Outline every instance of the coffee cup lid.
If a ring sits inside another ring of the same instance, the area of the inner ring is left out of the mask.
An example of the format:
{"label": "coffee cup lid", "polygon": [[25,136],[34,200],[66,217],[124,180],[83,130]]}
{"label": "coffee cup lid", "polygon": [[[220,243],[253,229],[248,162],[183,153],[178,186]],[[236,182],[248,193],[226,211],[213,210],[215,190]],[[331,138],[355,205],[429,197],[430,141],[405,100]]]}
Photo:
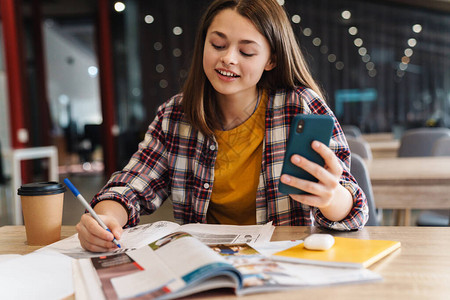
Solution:
{"label": "coffee cup lid", "polygon": [[21,186],[18,190],[18,195],[29,196],[51,195],[56,194],[62,193],[66,191],[66,187],[62,184],[57,182],[39,182],[35,183],[30,183],[22,185]]}

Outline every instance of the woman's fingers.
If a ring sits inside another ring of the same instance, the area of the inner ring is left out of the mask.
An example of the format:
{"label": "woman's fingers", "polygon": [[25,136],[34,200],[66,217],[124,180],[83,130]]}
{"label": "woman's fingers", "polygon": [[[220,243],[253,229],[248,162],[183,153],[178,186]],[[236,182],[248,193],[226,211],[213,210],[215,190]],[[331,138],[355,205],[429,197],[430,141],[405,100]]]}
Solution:
{"label": "woman's fingers", "polygon": [[322,143],[318,141],[313,141],[312,146],[313,150],[314,150],[323,158],[325,162],[325,166],[328,171],[334,175],[340,177],[343,171],[343,169],[334,151],[333,151],[328,147]]}
{"label": "woman's fingers", "polygon": [[343,170],[334,152],[325,145],[317,141],[314,141],[311,146],[324,160],[325,164],[323,167],[318,164],[298,155],[293,155],[290,162],[309,173],[319,181],[316,182],[295,177],[284,174],[280,177],[282,182],[306,192],[310,194],[289,195],[295,200],[310,206],[325,207],[329,205],[334,196],[339,185],[339,180]]}
{"label": "woman's fingers", "polygon": [[[90,216],[90,214],[86,214],[82,216],[80,221],[76,227],[81,246],[85,249],[94,252],[104,252],[113,250],[117,248],[117,247],[112,241],[114,237],[112,233],[107,231],[100,226],[97,221]],[[105,216],[101,219],[107,219]],[[111,222],[111,219],[106,221]]]}

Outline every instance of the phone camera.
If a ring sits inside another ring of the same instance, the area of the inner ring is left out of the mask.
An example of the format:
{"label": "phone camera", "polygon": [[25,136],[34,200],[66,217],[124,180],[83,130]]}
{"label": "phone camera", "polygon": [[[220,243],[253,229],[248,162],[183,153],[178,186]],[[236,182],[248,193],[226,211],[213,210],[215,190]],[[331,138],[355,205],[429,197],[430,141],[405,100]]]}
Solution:
{"label": "phone camera", "polygon": [[304,120],[299,120],[298,124],[297,122],[296,132],[298,133],[302,133],[304,128]]}

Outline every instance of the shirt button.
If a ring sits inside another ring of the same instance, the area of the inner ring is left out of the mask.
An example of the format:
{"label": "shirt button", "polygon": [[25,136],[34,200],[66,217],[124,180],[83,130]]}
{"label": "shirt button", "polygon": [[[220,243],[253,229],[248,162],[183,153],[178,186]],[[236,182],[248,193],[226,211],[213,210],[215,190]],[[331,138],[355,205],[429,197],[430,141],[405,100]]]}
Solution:
{"label": "shirt button", "polygon": [[205,189],[207,189],[211,186],[207,183],[203,183],[205,184],[203,185]]}
{"label": "shirt button", "polygon": [[216,148],[216,146],[214,145],[210,145],[210,150],[214,151]]}

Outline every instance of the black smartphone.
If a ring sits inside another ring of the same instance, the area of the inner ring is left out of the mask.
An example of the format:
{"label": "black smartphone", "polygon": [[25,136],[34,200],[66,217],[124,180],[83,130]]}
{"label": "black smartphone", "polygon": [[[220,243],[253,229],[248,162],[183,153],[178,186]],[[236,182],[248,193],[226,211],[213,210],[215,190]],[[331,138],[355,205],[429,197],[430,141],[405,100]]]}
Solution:
{"label": "black smartphone", "polygon": [[[334,121],[332,117],[328,115],[312,115],[298,114],[293,119],[291,125],[281,174],[287,174],[299,178],[316,182],[319,181],[314,176],[291,163],[291,158],[293,154],[298,154],[301,156],[322,166],[324,165],[324,160],[316,151],[312,149],[311,144],[314,140],[319,141],[328,146],[332,133],[334,125]],[[284,194],[309,194],[306,192],[288,185],[286,185],[279,181],[278,190]]]}

